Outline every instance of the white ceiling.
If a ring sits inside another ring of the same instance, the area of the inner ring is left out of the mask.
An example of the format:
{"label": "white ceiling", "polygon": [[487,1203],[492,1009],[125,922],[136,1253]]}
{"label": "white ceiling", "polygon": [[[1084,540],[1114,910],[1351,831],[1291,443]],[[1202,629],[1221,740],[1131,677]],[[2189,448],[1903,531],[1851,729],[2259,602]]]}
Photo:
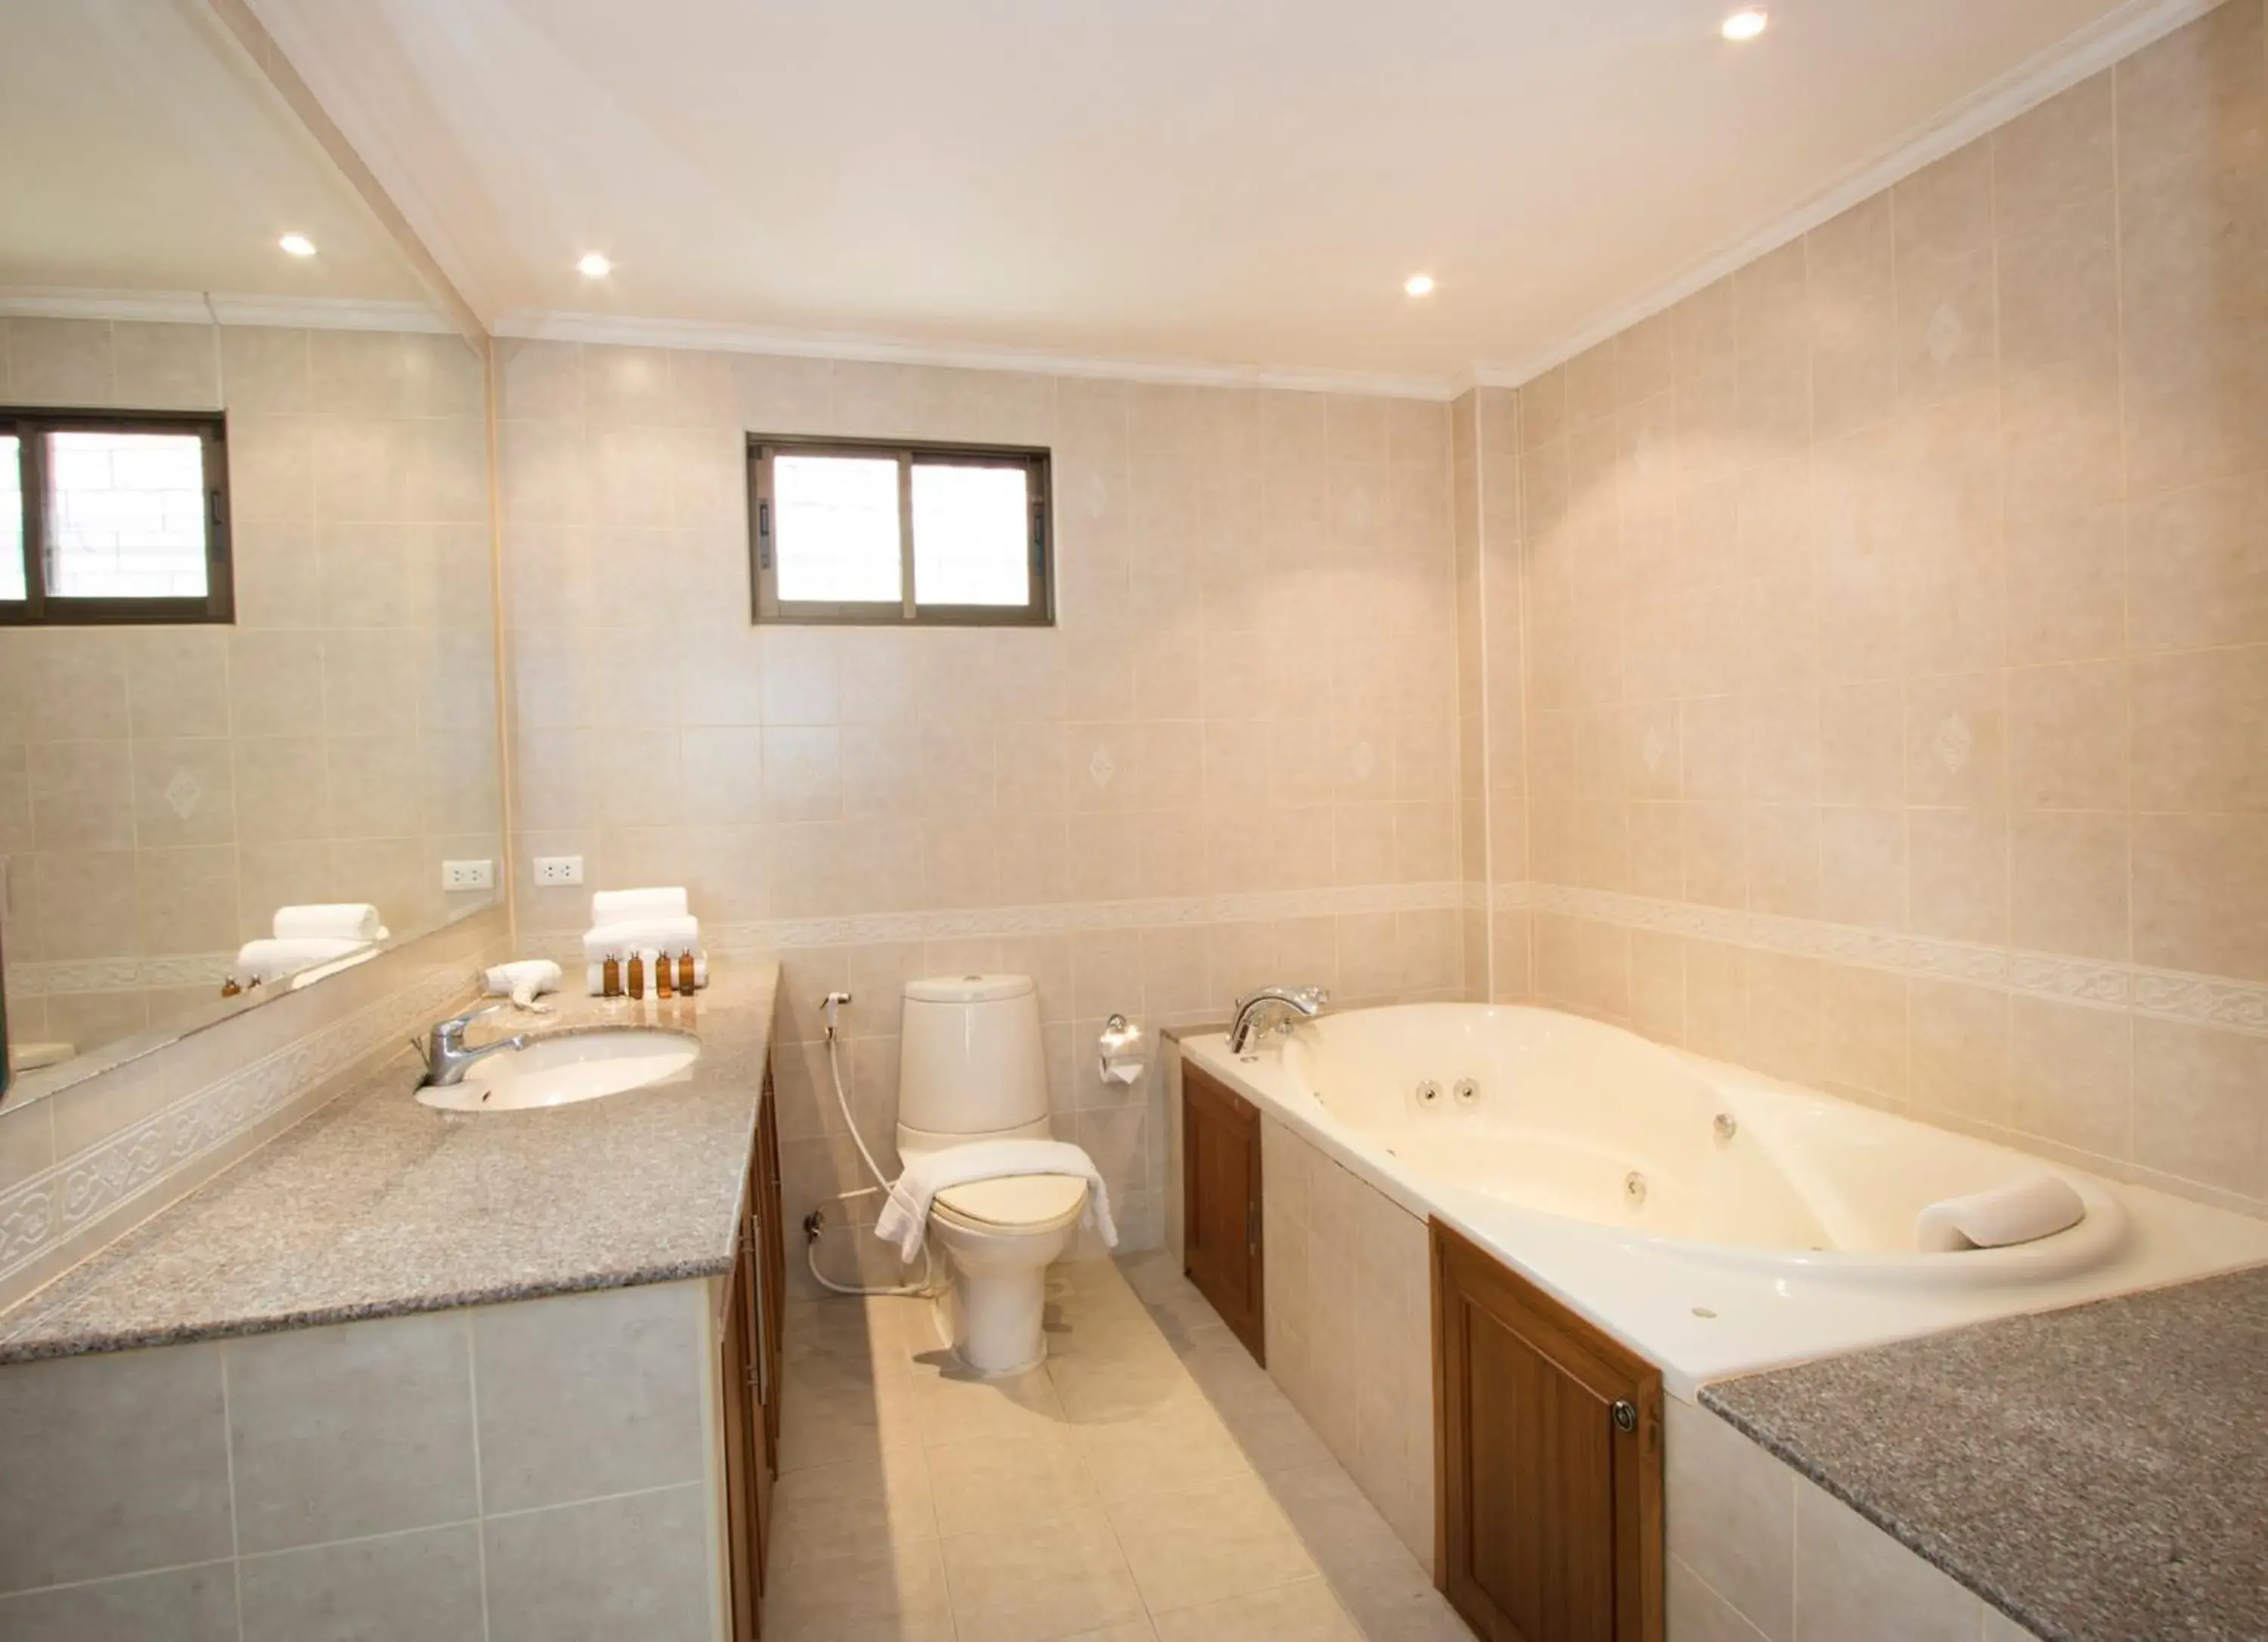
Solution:
{"label": "white ceiling", "polygon": [[[2115,0],[1778,0],[1764,40],[1734,48],[1716,35],[1727,0],[254,0],[255,9],[476,308],[514,328],[571,311],[1072,356],[1435,377],[1528,363],[1864,166],[2117,9]],[[610,282],[584,282],[572,263],[593,247],[616,260]],[[1400,285],[1414,269],[1437,276],[1438,293],[1413,303]]]}
{"label": "white ceiling", "polygon": [[[0,0],[0,287],[60,287],[144,292],[210,292],[272,297],[402,300],[423,295],[405,262],[313,141],[215,21],[205,0]],[[285,231],[306,232],[320,247],[315,259],[294,260],[276,247]]]}

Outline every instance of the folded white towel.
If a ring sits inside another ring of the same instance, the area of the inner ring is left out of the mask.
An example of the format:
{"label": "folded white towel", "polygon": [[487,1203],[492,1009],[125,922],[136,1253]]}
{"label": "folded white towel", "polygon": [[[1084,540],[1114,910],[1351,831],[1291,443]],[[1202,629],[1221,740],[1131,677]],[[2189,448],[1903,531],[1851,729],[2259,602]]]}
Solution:
{"label": "folded white towel", "polygon": [[2077,1191],[2062,1178],[2043,1172],[2021,1176],[1997,1189],[1935,1203],[1921,1211],[1915,1227],[1916,1248],[1922,1252],[1952,1252],[2020,1244],[2052,1235],[2080,1223],[2086,1216],[2085,1203]]}
{"label": "folded white towel", "polygon": [[938,1192],[980,1180],[1054,1174],[1083,1178],[1089,1187],[1081,1223],[1094,1228],[1108,1247],[1115,1247],[1117,1238],[1108,1209],[1106,1189],[1092,1159],[1079,1145],[1050,1140],[1012,1139],[973,1142],[948,1147],[909,1163],[890,1189],[875,1228],[877,1236],[897,1246],[902,1262],[911,1262],[922,1247],[932,1205]]}
{"label": "folded white towel", "polygon": [[673,954],[698,945],[700,928],[698,918],[688,915],[620,921],[595,925],[585,931],[582,943],[586,961],[602,961],[609,953],[621,954],[655,948]]}
{"label": "folded white towel", "polygon": [[[587,962],[585,968],[586,994],[592,997],[605,996],[604,986],[603,961]],[[695,957],[696,988],[704,988],[708,985],[709,968],[707,955],[696,950]],[[645,983],[648,996],[655,995],[657,988],[650,976]],[[627,987],[627,976],[618,974],[618,990]],[[675,969],[673,965],[672,976],[673,988],[675,983]]]}
{"label": "folded white towel", "polygon": [[371,943],[354,939],[261,939],[247,943],[239,951],[232,973],[240,984],[268,983],[366,950]]}
{"label": "folded white towel", "polygon": [[384,938],[386,934],[378,908],[372,903],[314,903],[282,906],[275,915],[271,931],[277,939],[349,939],[365,942]]}
{"label": "folded white towel", "polygon": [[520,1009],[534,1009],[538,995],[558,991],[563,971],[556,962],[548,960],[526,960],[494,966],[484,971],[483,980],[486,995],[509,997]]}
{"label": "folded white towel", "polygon": [[690,912],[688,892],[682,886],[594,892],[592,897],[591,923],[597,925],[655,917],[683,917]]}

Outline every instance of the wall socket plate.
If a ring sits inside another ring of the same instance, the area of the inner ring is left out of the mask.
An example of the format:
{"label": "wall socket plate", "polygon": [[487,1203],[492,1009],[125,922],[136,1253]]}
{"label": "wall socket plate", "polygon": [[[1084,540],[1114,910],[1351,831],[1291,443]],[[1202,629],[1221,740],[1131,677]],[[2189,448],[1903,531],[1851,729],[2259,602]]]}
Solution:
{"label": "wall socket plate", "polygon": [[446,860],[442,863],[442,883],[445,893],[494,889],[495,883],[494,863],[490,859]]}
{"label": "wall socket plate", "polygon": [[581,856],[535,857],[533,863],[534,880],[538,886],[578,886],[584,882],[584,861]]}

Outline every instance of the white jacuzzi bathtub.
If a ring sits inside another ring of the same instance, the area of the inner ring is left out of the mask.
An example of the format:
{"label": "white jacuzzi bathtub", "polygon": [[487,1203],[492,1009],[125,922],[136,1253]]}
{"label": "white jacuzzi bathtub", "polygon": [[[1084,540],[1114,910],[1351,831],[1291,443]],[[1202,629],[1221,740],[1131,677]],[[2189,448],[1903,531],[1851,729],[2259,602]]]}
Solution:
{"label": "white jacuzzi bathtub", "polygon": [[[1546,1009],[1425,1004],[1341,1012],[1258,1041],[1257,1052],[1232,1057],[1220,1035],[1185,1041],[1185,1053],[1413,1213],[1440,1217],[1660,1363],[1677,1395],[1706,1379],[2002,1314],[2058,1306],[2268,1260],[2268,1226],[1658,1046],[1616,1027]],[[1924,1206],[2045,1169],[2069,1182],[2088,1210],[2079,1226],[2027,1245],[1944,1255],[1915,1251],[1914,1221]]]}

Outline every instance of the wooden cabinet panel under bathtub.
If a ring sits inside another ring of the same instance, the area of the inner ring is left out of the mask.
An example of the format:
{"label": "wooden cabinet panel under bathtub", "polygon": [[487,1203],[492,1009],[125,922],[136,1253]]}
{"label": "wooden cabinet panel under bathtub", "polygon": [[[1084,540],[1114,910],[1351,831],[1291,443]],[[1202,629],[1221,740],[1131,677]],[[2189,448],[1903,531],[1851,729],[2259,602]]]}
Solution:
{"label": "wooden cabinet panel under bathtub", "polygon": [[1484,1642],[1661,1642],[1664,1631],[1661,1381],[1659,1371],[1438,1220],[1432,1226],[1436,1431],[1436,1584]]}
{"label": "wooden cabinet panel under bathtub", "polygon": [[1262,1145],[1259,1114],[1249,1101],[1186,1061],[1182,1073],[1184,1273],[1262,1366],[1265,1363]]}

